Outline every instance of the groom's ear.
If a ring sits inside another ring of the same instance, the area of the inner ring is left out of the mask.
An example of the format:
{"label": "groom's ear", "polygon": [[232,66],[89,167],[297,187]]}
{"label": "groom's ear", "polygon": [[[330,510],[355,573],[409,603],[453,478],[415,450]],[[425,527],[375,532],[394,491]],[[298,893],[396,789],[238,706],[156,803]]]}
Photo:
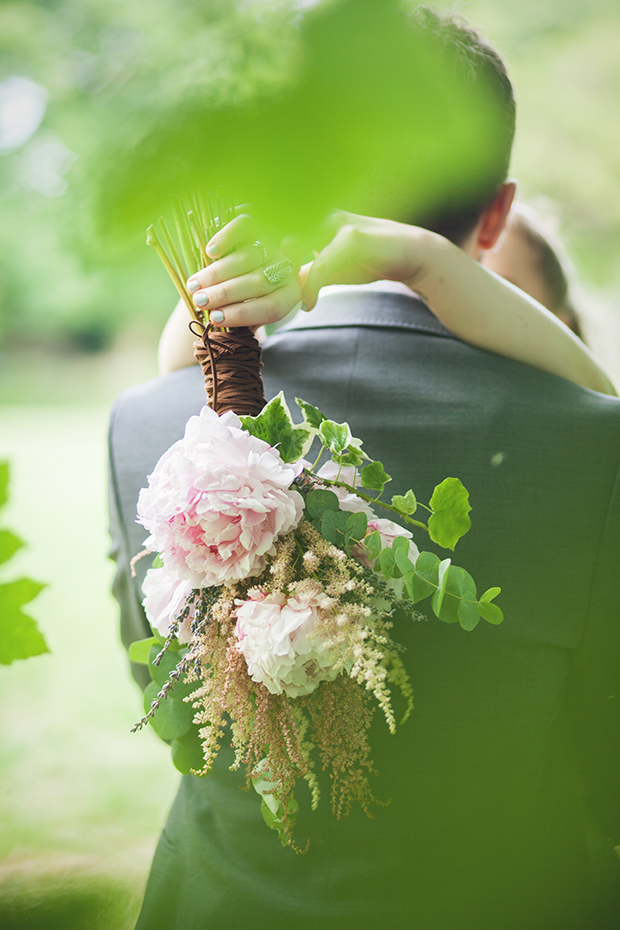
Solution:
{"label": "groom's ear", "polygon": [[494,199],[484,210],[477,225],[477,251],[493,249],[504,229],[507,217],[513,202],[518,187],[515,181],[506,181],[500,187]]}

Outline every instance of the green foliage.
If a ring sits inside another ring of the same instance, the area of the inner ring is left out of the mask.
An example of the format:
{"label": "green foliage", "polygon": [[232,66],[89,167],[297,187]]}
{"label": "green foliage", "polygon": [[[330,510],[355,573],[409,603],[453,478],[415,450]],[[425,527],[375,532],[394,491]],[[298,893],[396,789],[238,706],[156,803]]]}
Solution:
{"label": "green foliage", "polygon": [[204,759],[201,742],[198,732],[198,726],[192,726],[184,736],[179,739],[172,740],[171,747],[172,762],[179,772],[184,775],[192,774],[192,770],[198,770],[202,768],[204,764]]}
{"label": "green foliage", "polygon": [[318,430],[321,424],[326,418],[319,409],[300,398],[296,398],[296,403],[304,415],[304,425],[314,430]]}
{"label": "green foliage", "polygon": [[[174,697],[169,697],[162,701],[156,712],[149,722],[155,732],[164,740],[180,739],[188,733],[193,725],[194,712],[190,705],[179,700]],[[151,702],[156,700],[161,687],[153,680],[144,691],[144,702],[145,714],[151,709]]]}
{"label": "green foliage", "polygon": [[316,489],[307,494],[305,504],[308,515],[311,521],[320,520],[325,511],[339,511],[339,503],[337,495],[332,491],[321,489]]}
{"label": "green foliage", "polygon": [[386,484],[392,480],[390,475],[387,474],[382,463],[378,461],[374,461],[364,466],[361,470],[361,483],[364,488],[373,490],[377,490],[382,493]]}
{"label": "green foliage", "polygon": [[298,802],[290,795],[287,800],[288,812],[285,811],[281,798],[281,792],[278,784],[270,779],[268,773],[266,772],[256,776],[252,780],[253,787],[261,798],[261,812],[264,820],[269,828],[276,831],[279,835],[282,846],[288,846],[289,840],[285,823],[285,814],[288,813],[289,830],[293,829],[297,819],[299,807]]}
{"label": "green foliage", "polygon": [[301,426],[294,425],[282,391],[270,401],[259,415],[255,417],[247,416],[240,417],[244,429],[261,440],[278,449],[284,462],[296,462],[304,455],[312,440],[312,434]]}
{"label": "green foliage", "polygon": [[133,663],[143,665],[148,665],[150,661],[150,654],[152,646],[158,643],[154,636],[131,643],[129,650],[129,658]]}
{"label": "green foliage", "polygon": [[[0,583],[0,664],[7,665],[18,659],[23,659],[49,652],[48,646],[35,621],[22,610],[23,606],[33,600],[46,585],[26,578]],[[22,541],[8,530],[1,530],[0,535],[0,563],[7,563],[23,545]],[[9,467],[7,462],[1,462],[0,467],[0,508],[8,501]]]}
{"label": "green foliage", "polygon": [[352,437],[349,425],[346,423],[339,424],[332,420],[324,419],[319,426],[318,435],[324,446],[335,456],[342,455],[349,446],[352,440]]}
{"label": "green foliage", "polygon": [[459,539],[468,532],[471,527],[471,521],[468,514],[471,510],[468,493],[458,478],[449,477],[435,487],[429,506],[433,512],[428,522],[429,537],[440,546],[453,550]]}
{"label": "green foliage", "polygon": [[399,514],[407,516],[415,513],[417,506],[417,501],[414,493],[410,488],[403,497],[403,495],[394,495],[392,498],[392,505]]}

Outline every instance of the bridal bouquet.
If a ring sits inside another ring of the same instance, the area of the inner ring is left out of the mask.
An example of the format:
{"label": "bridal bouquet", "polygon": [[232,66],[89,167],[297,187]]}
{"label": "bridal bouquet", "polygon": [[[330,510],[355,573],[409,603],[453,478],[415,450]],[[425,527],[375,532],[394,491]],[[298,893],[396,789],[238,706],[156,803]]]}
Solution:
{"label": "bridal bouquet", "polygon": [[[347,424],[332,421],[310,403],[297,399],[304,421],[294,423],[282,393],[252,416],[235,414],[242,404],[219,414],[208,406],[188,421],[184,436],[161,457],[138,501],[138,520],[149,532],[144,552],[156,555],[143,583],[144,607],[155,636],[132,645],[130,657],[149,666],[153,680],[145,692],[145,715],[134,730],[149,722],[162,738],[170,740],[174,763],[181,772],[207,776],[225,737],[234,749],[233,769],[243,767],[260,800],[264,819],[285,844],[297,849],[292,834],[299,806],[293,794],[297,781],[307,781],[315,808],[319,801],[317,765],[331,777],[331,807],[337,817],[345,816],[354,802],[368,812],[374,799],[368,780],[373,771],[368,731],[377,708],[392,733],[396,729],[393,689],[404,697],[403,723],[413,708],[413,690],[392,631],[397,609],[416,621],[425,619],[416,606],[426,599],[437,618],[472,631],[481,618],[496,625],[504,618],[493,600],[501,589],[491,588],[478,597],[475,581],[467,571],[429,551],[419,551],[410,532],[392,518],[425,531],[437,546],[451,550],[470,527],[468,494],[458,478],[448,477],[435,488],[428,505],[419,504],[412,489],[385,500],[385,488],[391,480],[382,463],[369,458]],[[151,227],[149,233],[178,287],[206,257],[205,240],[214,225],[212,214],[198,222],[200,203],[195,201],[189,228],[179,224],[181,244],[196,264],[183,265],[164,225],[168,255]],[[208,389],[217,397],[216,340],[221,336],[228,365],[240,335],[211,333],[194,311],[202,332]],[[306,458],[314,445],[318,453],[312,465]]]}
{"label": "bridal bouquet", "polygon": [[[412,688],[397,645],[391,636],[394,611],[402,607],[415,620],[422,619],[413,606],[431,597],[431,609],[439,619],[472,630],[482,617],[492,623],[502,622],[502,611],[492,602],[500,588],[491,588],[478,599],[475,582],[466,570],[416,547],[410,531],[377,513],[379,509],[426,530],[437,545],[451,549],[470,526],[468,493],[457,478],[448,478],[436,487],[427,508],[428,522],[413,519],[420,506],[412,490],[383,501],[384,488],[391,479],[380,462],[369,460],[347,424],[331,421],[312,405],[298,399],[305,421],[295,426],[281,394],[256,417],[219,416],[207,406],[188,422],[184,436],[162,456],[138,501],[139,520],[151,534],[144,545],[158,557],[143,582],[144,606],[156,638],[133,645],[132,658],[144,661],[150,653],[156,679],[147,691],[148,712],[139,725],[162,718],[159,734],[172,740],[172,753],[182,771],[207,775],[228,729],[235,754],[234,767],[244,766],[261,799],[264,819],[290,845],[297,809],[293,793],[297,779],[307,780],[315,807],[319,800],[316,761],[331,775],[332,807],[338,817],[345,815],[354,800],[367,810],[373,799],[368,777],[372,768],[368,732],[375,708],[379,707],[391,732],[396,728],[391,689],[398,688],[406,700],[405,719],[412,708]],[[315,438],[321,448],[313,466],[303,458]]]}

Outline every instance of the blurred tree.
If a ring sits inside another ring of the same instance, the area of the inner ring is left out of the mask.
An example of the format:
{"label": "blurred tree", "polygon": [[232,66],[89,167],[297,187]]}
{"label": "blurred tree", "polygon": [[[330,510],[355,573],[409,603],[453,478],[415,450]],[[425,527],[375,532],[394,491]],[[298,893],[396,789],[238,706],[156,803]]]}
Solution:
{"label": "blurred tree", "polygon": [[[0,334],[6,345],[34,340],[46,344],[68,343],[84,349],[101,349],[126,325],[150,331],[158,330],[175,298],[154,258],[145,247],[141,222],[111,260],[94,238],[89,207],[94,179],[90,170],[97,152],[114,150],[113,142],[142,139],[156,112],[174,107],[182,89],[192,85],[196,99],[208,95],[211,107],[238,106],[252,93],[272,94],[302,65],[296,52],[303,8],[333,5],[335,0],[262,2],[244,0],[124,0],[5,0],[0,7]],[[507,58],[516,89],[520,113],[513,171],[521,178],[526,195],[547,194],[561,204],[569,240],[586,276],[611,291],[620,292],[617,103],[620,78],[616,49],[620,35],[617,0],[547,0],[508,5],[492,0],[470,0],[465,13],[495,41]],[[207,140],[201,153],[207,172],[222,162],[216,134]],[[178,147],[188,146],[192,115],[191,101],[184,124],[179,122]],[[228,161],[234,165],[252,164],[250,141]],[[317,153],[310,132],[305,140],[309,159]],[[372,90],[372,67],[367,72]]]}

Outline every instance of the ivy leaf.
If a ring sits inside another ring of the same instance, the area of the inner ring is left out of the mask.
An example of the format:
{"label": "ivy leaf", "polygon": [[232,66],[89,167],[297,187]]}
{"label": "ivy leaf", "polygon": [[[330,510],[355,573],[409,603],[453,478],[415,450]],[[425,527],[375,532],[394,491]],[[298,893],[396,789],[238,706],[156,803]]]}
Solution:
{"label": "ivy leaf", "polygon": [[0,530],[0,564],[9,560],[24,544],[22,540],[10,531],[6,530]]}
{"label": "ivy leaf", "polygon": [[430,503],[430,508],[434,511],[428,522],[429,535],[431,539],[440,546],[453,550],[459,539],[468,532],[471,526],[471,521],[468,514],[471,509],[469,502],[469,494],[458,478],[448,477],[435,488]]}
{"label": "ivy leaf", "polygon": [[[166,740],[180,739],[191,729],[194,713],[190,705],[172,697],[168,698],[162,701],[149,723],[153,729],[161,739]],[[161,687],[153,680],[144,691],[144,706],[145,714],[151,710],[151,702],[156,699]]]}
{"label": "ivy leaf", "polygon": [[488,622],[498,626],[503,620],[503,614],[500,608],[495,604],[481,599],[477,606],[480,616]]}
{"label": "ivy leaf", "polygon": [[129,658],[133,663],[143,665],[148,665],[150,661],[150,655],[151,647],[156,645],[157,641],[154,636],[131,643],[129,650]]}
{"label": "ivy leaf", "polygon": [[339,511],[339,501],[337,495],[332,491],[320,489],[310,491],[306,497],[305,506],[311,520],[320,518],[324,512],[329,510],[334,511]]}
{"label": "ivy leaf", "polygon": [[424,599],[433,593],[438,585],[438,572],[440,561],[436,554],[429,552],[420,552],[415,564],[413,575],[405,575],[405,581],[410,598],[414,604]]}
{"label": "ivy leaf", "polygon": [[448,558],[440,562],[438,569],[438,587],[432,599],[431,605],[434,612],[439,618],[448,580],[448,570],[451,564],[451,559]]}
{"label": "ivy leaf", "polygon": [[255,417],[247,416],[240,417],[243,428],[252,435],[266,442],[273,447],[277,448],[284,462],[296,462],[302,457],[312,440],[312,433],[293,423],[282,391],[277,396],[270,401],[259,415]]}
{"label": "ivy leaf", "polygon": [[382,492],[386,484],[393,479],[385,471],[383,464],[378,461],[373,461],[361,469],[361,483],[364,488]]}
{"label": "ivy leaf", "polygon": [[341,455],[351,443],[352,437],[348,423],[339,424],[334,421],[325,419],[321,422],[318,434],[325,447],[335,456]]}
{"label": "ivy leaf", "polygon": [[457,612],[458,620],[462,628],[468,631],[472,630],[477,626],[480,617],[478,609],[478,604],[474,601],[464,598],[459,601]]}
{"label": "ivy leaf", "polygon": [[392,497],[392,504],[401,515],[411,515],[417,510],[417,501],[413,490],[409,489],[405,495],[396,495]]}
{"label": "ivy leaf", "polygon": [[304,425],[309,426],[311,429],[318,430],[321,424],[326,418],[323,413],[314,406],[300,398],[295,398],[297,406],[300,408],[304,416]]}
{"label": "ivy leaf", "polygon": [[35,621],[21,610],[23,605],[33,600],[46,585],[25,578],[0,585],[0,664],[7,665],[18,659],[24,659],[49,652],[49,648]]}

